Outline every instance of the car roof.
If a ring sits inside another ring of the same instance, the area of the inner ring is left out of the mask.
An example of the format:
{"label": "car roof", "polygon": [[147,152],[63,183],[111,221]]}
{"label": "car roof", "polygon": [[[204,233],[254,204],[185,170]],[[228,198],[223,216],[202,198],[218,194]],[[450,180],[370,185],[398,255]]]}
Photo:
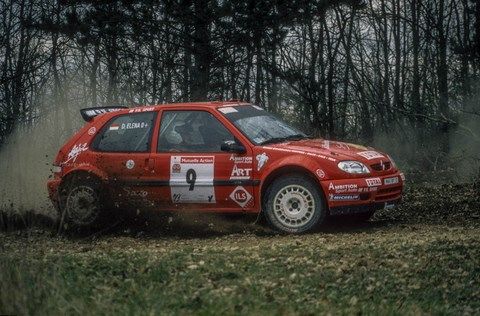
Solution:
{"label": "car roof", "polygon": [[[246,105],[250,105],[250,103],[242,101],[236,100],[230,100],[228,101],[220,101],[198,102],[194,102],[174,103],[160,104],[151,106],[155,108],[155,109],[162,108],[166,108],[179,107],[177,108],[186,107],[200,107],[198,108],[210,107],[215,108],[225,106],[233,106]],[[142,109],[149,106],[140,106],[138,107],[130,108],[127,110],[136,109]]]}
{"label": "car roof", "polygon": [[234,100],[227,101],[220,101],[198,102],[171,103],[166,104],[146,105],[134,107],[127,107],[103,114],[104,115],[97,115],[109,119],[119,115],[133,113],[137,113],[155,111],[162,109],[177,110],[182,109],[183,107],[191,109],[219,108],[225,106],[233,107],[231,106],[251,105],[250,103],[242,101]]}

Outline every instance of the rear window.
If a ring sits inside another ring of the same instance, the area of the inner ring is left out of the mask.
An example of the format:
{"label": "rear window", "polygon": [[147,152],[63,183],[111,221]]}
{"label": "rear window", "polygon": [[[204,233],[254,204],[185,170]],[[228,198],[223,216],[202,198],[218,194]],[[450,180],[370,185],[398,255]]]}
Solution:
{"label": "rear window", "polygon": [[93,148],[99,151],[108,152],[146,152],[150,151],[150,145],[154,121],[156,112],[147,112],[143,113],[140,113],[121,115],[110,120],[102,129],[93,142]]}

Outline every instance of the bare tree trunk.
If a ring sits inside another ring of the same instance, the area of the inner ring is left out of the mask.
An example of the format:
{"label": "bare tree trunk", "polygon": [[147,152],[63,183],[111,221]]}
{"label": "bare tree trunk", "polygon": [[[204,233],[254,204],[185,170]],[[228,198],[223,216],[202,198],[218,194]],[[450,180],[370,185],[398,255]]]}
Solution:
{"label": "bare tree trunk", "polygon": [[194,0],[194,14],[193,18],[194,32],[193,53],[194,57],[194,65],[192,71],[191,90],[192,96],[192,100],[197,101],[203,101],[207,99],[209,88],[210,70],[212,58],[210,39],[210,33],[209,29],[211,22],[211,20],[208,0]]}
{"label": "bare tree trunk", "polygon": [[447,36],[445,33],[444,23],[445,15],[445,0],[439,0],[438,3],[439,7],[438,11],[439,11],[437,23],[438,39],[438,55],[437,74],[439,97],[439,110],[442,118],[446,121],[440,124],[441,140],[441,149],[445,154],[449,154],[449,134],[448,136],[450,121],[449,99],[448,78],[447,51]]}

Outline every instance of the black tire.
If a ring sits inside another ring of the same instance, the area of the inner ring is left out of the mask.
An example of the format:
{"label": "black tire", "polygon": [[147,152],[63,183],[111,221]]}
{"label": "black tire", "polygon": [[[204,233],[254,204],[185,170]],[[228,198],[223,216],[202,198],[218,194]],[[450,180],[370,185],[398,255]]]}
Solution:
{"label": "black tire", "polygon": [[59,212],[59,224],[60,230],[82,229],[89,228],[99,228],[104,222],[106,211],[106,199],[101,181],[92,177],[78,176],[68,180],[60,189]]}
{"label": "black tire", "polygon": [[273,181],[267,189],[264,201],[264,211],[265,217],[270,226],[279,231],[287,233],[299,234],[310,231],[323,222],[327,213],[326,203],[322,192],[318,184],[309,178],[304,176],[296,175],[283,176]]}

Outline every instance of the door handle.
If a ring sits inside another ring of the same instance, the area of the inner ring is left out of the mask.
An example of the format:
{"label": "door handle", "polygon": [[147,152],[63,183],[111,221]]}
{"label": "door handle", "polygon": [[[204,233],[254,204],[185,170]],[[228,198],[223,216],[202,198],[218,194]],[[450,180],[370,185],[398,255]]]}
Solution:
{"label": "door handle", "polygon": [[153,158],[147,158],[145,162],[145,169],[153,172],[155,168],[155,159]]}

